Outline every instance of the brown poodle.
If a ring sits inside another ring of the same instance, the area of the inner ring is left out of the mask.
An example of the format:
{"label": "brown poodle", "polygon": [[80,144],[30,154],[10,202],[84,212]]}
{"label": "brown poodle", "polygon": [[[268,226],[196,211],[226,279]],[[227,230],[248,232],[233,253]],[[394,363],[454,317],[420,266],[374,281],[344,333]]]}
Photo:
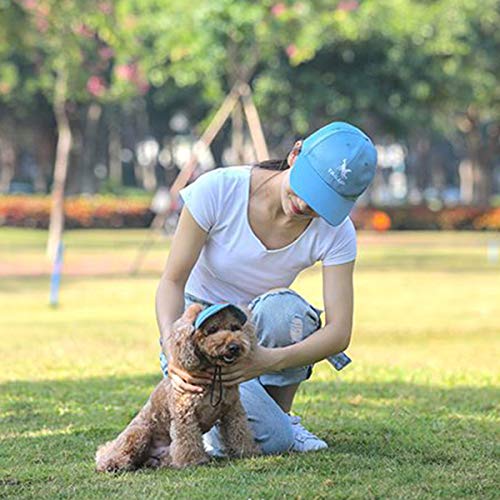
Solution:
{"label": "brown poodle", "polygon": [[170,361],[187,371],[202,371],[215,366],[214,382],[201,393],[180,393],[173,389],[169,378],[163,379],[154,390],[144,407],[116,439],[105,444],[98,449],[96,456],[96,470],[101,472],[131,470],[144,466],[181,468],[206,462],[210,459],[204,449],[202,437],[218,420],[227,456],[246,457],[258,454],[259,450],[254,440],[241,404],[237,385],[223,389],[220,379],[220,369],[249,354],[256,342],[253,324],[248,321],[242,324],[241,315],[235,314],[234,307],[226,307],[207,318],[198,329],[194,327],[195,320],[204,307],[194,303],[174,325],[172,338],[169,343]]}

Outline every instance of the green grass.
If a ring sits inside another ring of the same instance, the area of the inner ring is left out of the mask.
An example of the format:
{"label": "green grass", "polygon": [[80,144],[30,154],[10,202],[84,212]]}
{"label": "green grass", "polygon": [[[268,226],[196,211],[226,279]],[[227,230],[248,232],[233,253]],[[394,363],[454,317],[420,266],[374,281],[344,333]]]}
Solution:
{"label": "green grass", "polygon": [[[93,458],[96,446],[117,434],[140,407],[160,377],[154,309],[154,292],[168,249],[168,240],[156,240],[138,275],[127,275],[138,246],[147,235],[142,231],[76,231],[66,234],[66,254],[59,309],[48,308],[48,267],[44,255],[45,232],[0,229],[0,405],[0,497],[23,498],[195,498],[495,498],[498,494],[498,404],[499,398],[498,356],[500,321],[500,264],[487,262],[487,242],[500,237],[490,233],[361,233],[355,282],[356,292],[355,331],[349,352],[355,363],[338,374],[325,363],[317,365],[312,379],[300,388],[295,409],[308,427],[330,443],[327,452],[218,462],[188,471],[144,471],[114,476],[93,473]],[[314,268],[301,275],[293,287],[314,303],[321,306],[320,268]]]}

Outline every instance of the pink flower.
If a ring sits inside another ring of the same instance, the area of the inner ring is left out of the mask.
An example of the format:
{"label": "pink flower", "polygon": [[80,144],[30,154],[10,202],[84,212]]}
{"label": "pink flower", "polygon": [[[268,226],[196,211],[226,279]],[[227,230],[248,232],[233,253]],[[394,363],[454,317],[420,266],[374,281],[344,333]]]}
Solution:
{"label": "pink flower", "polygon": [[25,9],[29,10],[33,10],[37,9],[37,4],[38,4],[37,0],[22,0],[22,2],[21,2]]}
{"label": "pink flower", "polygon": [[115,72],[116,76],[119,80],[130,81],[134,79],[136,73],[136,69],[134,64],[120,64],[122,65],[117,65],[115,68]]}
{"label": "pink flower", "polygon": [[44,33],[48,30],[49,26],[49,24],[48,20],[42,17],[37,17],[35,21],[36,28],[37,28],[39,32]]}
{"label": "pink flower", "polygon": [[149,88],[149,84],[145,79],[141,79],[136,83],[136,87],[141,95],[145,95],[148,92]]}
{"label": "pink flower", "polygon": [[114,55],[114,50],[110,47],[104,46],[106,47],[101,47],[98,52],[100,57],[104,60],[108,60],[112,58]]}
{"label": "pink flower", "polygon": [[294,4],[294,9],[297,13],[301,14],[304,13],[304,12],[306,8],[303,2],[298,2]]}
{"label": "pink flower", "polygon": [[359,6],[359,2],[356,0],[341,0],[337,6],[337,10],[343,11],[347,12],[356,10]]}
{"label": "pink flower", "polygon": [[295,44],[289,44],[285,50],[289,58],[293,58],[297,53],[298,52],[297,48]]}
{"label": "pink flower", "polygon": [[11,86],[6,82],[0,82],[0,94],[8,94],[11,90]]}
{"label": "pink flower", "polygon": [[286,5],[282,2],[276,4],[271,8],[271,12],[273,16],[278,17],[284,13],[285,13],[287,9]]}
{"label": "pink flower", "polygon": [[113,11],[113,7],[111,3],[103,1],[99,3],[98,8],[101,12],[107,15],[110,15]]}
{"label": "pink flower", "polygon": [[88,92],[92,95],[96,97],[100,97],[105,93],[106,89],[106,85],[103,78],[98,76],[93,75],[88,79],[86,87]]}
{"label": "pink flower", "polygon": [[73,30],[75,34],[79,35],[85,38],[92,38],[94,34],[94,32],[86,25],[82,23],[78,23]]}
{"label": "pink flower", "polygon": [[115,66],[115,72],[117,79],[129,82],[135,85],[140,94],[145,95],[150,88],[148,82],[138,66],[136,62],[127,64],[123,64]]}
{"label": "pink flower", "polygon": [[46,3],[42,3],[38,2],[37,9],[39,15],[47,17],[50,13],[50,8],[48,4]]}

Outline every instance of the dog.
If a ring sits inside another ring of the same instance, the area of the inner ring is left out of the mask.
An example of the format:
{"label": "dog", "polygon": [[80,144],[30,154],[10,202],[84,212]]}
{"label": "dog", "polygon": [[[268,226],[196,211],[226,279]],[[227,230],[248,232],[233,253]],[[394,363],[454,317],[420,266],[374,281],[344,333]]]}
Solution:
{"label": "dog", "polygon": [[[180,393],[174,389],[169,378],[163,379],[154,390],[143,408],[117,438],[99,447],[96,454],[96,471],[101,472],[113,472],[134,470],[141,467],[170,467],[179,469],[208,462],[210,458],[204,449],[202,435],[209,430],[218,422],[226,454],[230,457],[246,457],[258,455],[260,451],[255,442],[239,397],[238,386],[222,387],[220,376],[221,367],[230,365],[239,359],[249,355],[256,344],[255,329],[243,311],[229,304],[213,306],[217,309],[213,313],[198,304],[192,304],[174,324],[169,346],[171,362],[188,372],[201,371],[211,367],[215,369],[212,385],[201,393]],[[204,319],[200,325],[196,318]]]}

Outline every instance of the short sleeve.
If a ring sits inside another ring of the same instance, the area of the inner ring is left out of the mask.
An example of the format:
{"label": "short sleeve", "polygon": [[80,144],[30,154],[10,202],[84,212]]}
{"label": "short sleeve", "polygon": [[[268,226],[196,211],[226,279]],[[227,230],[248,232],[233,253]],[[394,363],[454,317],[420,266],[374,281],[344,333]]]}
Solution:
{"label": "short sleeve", "polygon": [[185,205],[199,226],[208,233],[212,229],[216,222],[217,213],[220,213],[219,208],[220,197],[222,177],[219,170],[217,169],[201,175],[191,184],[180,191],[180,195]]}
{"label": "short sleeve", "polygon": [[330,247],[325,253],[323,260],[323,265],[325,266],[345,264],[346,263],[355,260],[357,252],[356,235],[356,230],[349,216],[340,226]]}

